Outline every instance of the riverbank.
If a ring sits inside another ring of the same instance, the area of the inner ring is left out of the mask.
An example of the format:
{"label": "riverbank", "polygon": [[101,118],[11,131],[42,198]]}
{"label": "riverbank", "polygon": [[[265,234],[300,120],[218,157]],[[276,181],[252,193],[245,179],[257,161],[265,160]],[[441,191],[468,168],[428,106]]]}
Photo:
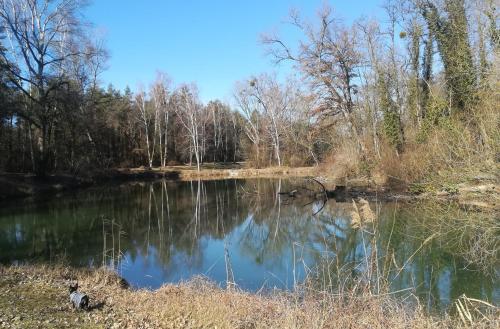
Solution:
{"label": "riverbank", "polygon": [[92,180],[65,174],[51,175],[42,178],[32,174],[10,173],[0,173],[0,201],[15,198],[21,198],[33,196],[47,196],[56,194],[63,191],[74,190],[90,186],[94,183]]}
{"label": "riverbank", "polygon": [[141,181],[163,179],[175,181],[235,179],[264,178],[299,178],[318,177],[327,189],[333,190],[339,185],[346,186],[347,191],[351,193],[350,197],[374,197],[392,200],[414,200],[425,199],[454,200],[463,205],[485,210],[500,210],[500,176],[491,174],[474,176],[464,182],[440,184],[408,184],[393,177],[371,177],[341,178],[336,177],[319,167],[293,167],[245,168],[242,163],[228,165],[220,164],[204,164],[198,172],[197,167],[182,165],[148,169],[143,167],[135,168],[117,168],[77,176],[64,174],[49,175],[43,178],[39,178],[32,174],[0,174],[0,200],[5,200],[13,198],[48,196],[64,191],[74,190],[104,183],[114,182]]}
{"label": "riverbank", "polygon": [[134,168],[118,168],[88,173],[83,175],[53,174],[42,178],[32,174],[10,173],[0,173],[0,200],[33,196],[46,196],[64,191],[73,190],[103,183],[164,179],[176,181],[183,181],[199,179],[203,180],[226,179],[265,178],[309,177],[318,174],[317,167],[303,167],[299,168],[277,167],[256,169],[252,168],[245,168],[240,164],[229,165],[215,164],[204,164],[200,171],[191,166],[173,166],[149,169],[144,167]]}
{"label": "riverbank", "polygon": [[151,177],[184,180],[203,179],[201,180],[222,179],[268,178],[307,177],[315,176],[321,174],[317,167],[278,167],[256,168],[248,168],[239,163],[226,165],[222,164],[209,164],[202,165],[199,172],[195,166],[186,166],[186,165],[162,167],[157,167],[150,169],[142,167],[136,168],[119,168],[102,174],[125,178],[136,177]]}
{"label": "riverbank", "polygon": [[[100,269],[78,269],[59,266],[54,267],[40,266],[0,267],[0,327],[7,328],[368,328],[455,328],[465,326],[460,317],[427,315],[417,303],[412,302],[404,304],[388,295],[372,295],[367,292],[355,295],[348,293],[337,295],[305,289],[295,293],[275,292],[264,294],[253,294],[233,289],[222,289],[209,282],[199,279],[176,285],[166,285],[155,291],[130,289],[115,273]],[[478,302],[471,301],[467,307],[471,314],[471,320],[463,320],[476,328],[494,328],[500,325],[499,309],[486,306]],[[68,287],[71,280],[77,280],[81,290],[90,296],[91,311],[75,311],[70,307]],[[475,312],[475,307],[481,308],[484,317]]]}

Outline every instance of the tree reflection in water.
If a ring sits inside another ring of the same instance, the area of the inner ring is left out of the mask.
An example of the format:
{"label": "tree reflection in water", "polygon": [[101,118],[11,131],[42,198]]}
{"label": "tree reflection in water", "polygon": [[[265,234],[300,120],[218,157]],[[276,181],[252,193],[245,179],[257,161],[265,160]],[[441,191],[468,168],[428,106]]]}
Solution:
{"label": "tree reflection in water", "polygon": [[[347,278],[363,278],[375,285],[372,274],[388,279],[392,290],[408,288],[432,309],[439,310],[449,305],[450,301],[465,292],[467,296],[498,302],[500,298],[500,289],[497,276],[476,270],[453,252],[438,241],[433,241],[421,248],[405,267],[400,268],[432,233],[417,225],[421,220],[419,213],[407,205],[369,202],[378,214],[376,237],[351,226],[352,203],[329,200],[322,211],[315,216],[311,216],[321,205],[321,201],[304,206],[306,200],[289,200],[276,192],[290,188],[289,180],[252,179],[246,180],[195,181],[187,182],[157,181],[100,187],[45,201],[10,203],[0,209],[0,259],[1,263],[24,262],[55,262],[63,259],[75,266],[99,266],[104,262],[109,265],[118,259],[117,270],[135,286],[159,287],[162,283],[187,280],[194,275],[204,275],[224,285],[228,278],[227,263],[229,259],[236,285],[251,290],[274,287],[290,289],[307,277],[323,288],[334,290],[347,282]],[[103,220],[114,223],[117,229],[110,232],[110,225],[104,225],[107,231],[103,234]],[[112,259],[103,249],[115,251]],[[376,254],[377,267],[370,263]]]}

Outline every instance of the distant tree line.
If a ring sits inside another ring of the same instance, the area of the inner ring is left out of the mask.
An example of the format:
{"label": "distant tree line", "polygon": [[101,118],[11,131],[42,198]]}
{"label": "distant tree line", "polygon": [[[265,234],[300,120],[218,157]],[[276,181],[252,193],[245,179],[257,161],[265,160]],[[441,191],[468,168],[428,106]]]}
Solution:
{"label": "distant tree line", "polygon": [[123,166],[163,166],[173,163],[195,162],[199,164],[205,161],[233,162],[242,160],[240,141],[242,129],[242,116],[217,100],[205,105],[200,103],[195,86],[184,85],[173,90],[164,75],[160,75],[148,91],[140,90],[134,94],[128,88],[123,94],[110,86],[105,90],[98,84],[98,77],[105,67],[106,53],[101,43],[91,39],[85,22],[81,21],[80,13],[85,2],[77,0],[23,0],[19,1],[0,1],[0,18],[2,33],[0,92],[1,109],[0,118],[0,168],[6,171],[34,172],[42,176],[49,172],[66,171],[77,173],[85,170]]}
{"label": "distant tree line", "polygon": [[[34,172],[42,176],[50,172],[81,172],[104,168],[142,166],[151,167],[187,163],[198,166],[207,162],[231,162],[246,161],[253,166],[295,166],[331,163],[345,175],[403,164],[395,169],[397,176],[421,166],[424,173],[432,162],[441,161],[444,167],[469,161],[498,161],[498,54],[500,43],[496,3],[492,0],[393,0],[385,2],[386,24],[364,18],[346,26],[327,5],[321,9],[316,20],[309,22],[292,10],[289,24],[304,36],[299,44],[288,44],[278,35],[266,35],[262,41],[275,63],[292,62],[298,78],[280,79],[271,74],[260,74],[235,84],[233,105],[216,100],[203,104],[199,99],[196,84],[175,85],[161,72],[148,88],[121,92],[110,86],[104,89],[99,83],[99,76],[106,67],[107,54],[101,42],[92,39],[89,27],[80,14],[85,2],[77,0],[0,0],[0,25],[1,31],[0,70],[0,171]],[[469,153],[464,154],[448,146],[455,143]],[[414,156],[422,152],[433,155],[428,157]]]}

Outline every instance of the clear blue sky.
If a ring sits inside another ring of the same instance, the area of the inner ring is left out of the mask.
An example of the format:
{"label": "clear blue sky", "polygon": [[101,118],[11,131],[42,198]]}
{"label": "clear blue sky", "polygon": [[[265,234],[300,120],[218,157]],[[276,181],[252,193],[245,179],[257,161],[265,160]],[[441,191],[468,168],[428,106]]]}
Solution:
{"label": "clear blue sky", "polygon": [[[184,82],[196,82],[199,86],[202,102],[212,99],[230,100],[235,82],[260,73],[278,71],[282,74],[286,73],[287,67],[276,67],[265,54],[264,47],[258,42],[262,33],[275,31],[290,41],[297,41],[300,36],[284,23],[291,8],[297,8],[307,19],[313,19],[324,1],[320,0],[287,1],[283,0],[214,0],[210,1],[194,0],[95,0],[85,11],[86,18],[94,25],[98,35],[103,35],[110,54],[107,71],[101,76],[103,85],[110,83],[122,90],[128,85],[134,90],[141,84],[146,88],[155,79],[157,69],[167,73],[176,84]],[[348,23],[360,17],[382,17],[381,0],[337,0],[327,2],[338,16]]]}

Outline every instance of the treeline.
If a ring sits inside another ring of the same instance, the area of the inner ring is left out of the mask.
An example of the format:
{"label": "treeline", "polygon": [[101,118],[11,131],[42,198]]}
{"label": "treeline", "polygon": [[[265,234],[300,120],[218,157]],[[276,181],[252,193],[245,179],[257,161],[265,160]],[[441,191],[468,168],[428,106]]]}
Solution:
{"label": "treeline", "polygon": [[[16,2],[0,0],[0,20],[3,36],[1,54],[0,99],[0,168],[7,171],[36,172],[41,175],[54,171],[78,172],[111,167],[146,166],[150,167],[181,163],[228,162],[246,161],[251,166],[322,165],[339,177],[364,174],[412,181],[424,179],[429,173],[456,170],[485,171],[497,166],[500,156],[498,80],[500,36],[497,8],[494,0],[404,0],[386,1],[384,23],[362,18],[347,26],[327,5],[320,10],[316,20],[304,20],[297,11],[291,11],[289,27],[299,30],[303,36],[298,44],[289,44],[277,34],[263,37],[263,44],[275,62],[292,62],[298,78],[282,81],[271,74],[261,74],[235,84],[233,105],[217,101],[201,104],[195,85],[174,85],[161,73],[147,90],[118,92],[111,87],[104,89],[98,83],[99,75],[105,67],[106,53],[101,43],[91,39],[87,26],[80,18],[82,2],[75,0],[22,0]],[[41,24],[26,24],[30,20]]]}
{"label": "treeline", "polygon": [[200,163],[205,161],[234,162],[242,160],[241,148],[242,116],[217,100],[203,106],[199,100],[195,86],[185,85],[172,89],[165,76],[160,74],[149,90],[132,93],[128,88],[123,94],[110,86],[106,90],[100,86],[98,78],[104,69],[107,56],[101,42],[91,39],[86,23],[79,18],[84,2],[76,0],[47,1],[43,0],[24,0],[20,1],[0,1],[0,19],[2,36],[0,84],[0,170],[19,172],[36,172],[40,177],[49,172],[65,172],[78,173],[110,167],[153,166],[191,162]]}
{"label": "treeline", "polygon": [[[99,169],[116,167],[163,166],[185,163],[220,162],[232,162],[241,161],[240,137],[242,130],[242,116],[217,100],[205,106],[198,101],[193,87],[185,86],[170,92],[163,83],[159,81],[153,85],[148,93],[141,91],[134,94],[127,88],[123,94],[111,86],[104,90],[100,88],[79,92],[71,87],[74,83],[69,83],[64,95],[60,89],[58,99],[51,100],[58,110],[45,137],[40,133],[38,126],[24,117],[19,116],[18,103],[14,103],[11,111],[5,113],[1,136],[3,157],[0,161],[0,165],[7,171],[35,172],[43,175],[48,172],[70,172],[76,174]],[[42,145],[48,154],[43,155]],[[43,143],[43,137],[48,140]]]}
{"label": "treeline", "polygon": [[196,85],[182,85],[171,92],[169,80],[163,74],[159,74],[157,80],[153,84],[148,92],[141,90],[136,93],[131,105],[137,113],[139,138],[137,142],[137,150],[145,156],[148,167],[168,165],[172,163],[195,163],[198,169],[203,162],[232,162],[241,161],[241,138],[243,127],[243,118],[239,113],[231,110],[229,106],[217,100],[211,101],[206,105],[200,104]]}

